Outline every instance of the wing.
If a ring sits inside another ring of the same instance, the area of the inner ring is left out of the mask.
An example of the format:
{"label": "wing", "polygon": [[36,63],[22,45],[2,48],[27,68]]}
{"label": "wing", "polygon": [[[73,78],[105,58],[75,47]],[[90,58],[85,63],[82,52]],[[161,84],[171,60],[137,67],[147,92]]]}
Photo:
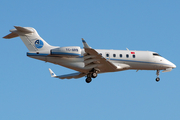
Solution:
{"label": "wing", "polygon": [[106,72],[113,72],[117,71],[124,70],[130,67],[129,65],[120,63],[113,63],[106,59],[100,54],[95,50],[88,46],[88,45],[83,38],[82,40],[84,47],[85,52],[83,57],[84,59],[84,68],[87,72],[84,73],[78,72],[70,74],[63,75],[59,76],[55,76],[57,75],[49,68],[49,69],[51,76],[51,77],[63,79],[70,79],[75,78],[75,79],[83,77],[87,75],[90,71],[94,69],[101,73]]}
{"label": "wing", "polygon": [[62,79],[69,79],[76,78],[74,79],[80,78],[85,76],[86,74],[78,72],[70,74],[63,75],[59,76],[55,76],[57,75],[49,68],[49,71],[51,75],[51,77]]}
{"label": "wing", "polygon": [[82,40],[84,47],[85,52],[84,57],[84,59],[85,69],[90,70],[94,69],[93,68],[100,71],[101,72],[113,72],[118,70],[122,70],[127,68],[130,67],[129,65],[125,64],[116,64],[112,63],[108,60],[106,59],[95,50],[90,47],[89,46],[85,41],[83,38]]}

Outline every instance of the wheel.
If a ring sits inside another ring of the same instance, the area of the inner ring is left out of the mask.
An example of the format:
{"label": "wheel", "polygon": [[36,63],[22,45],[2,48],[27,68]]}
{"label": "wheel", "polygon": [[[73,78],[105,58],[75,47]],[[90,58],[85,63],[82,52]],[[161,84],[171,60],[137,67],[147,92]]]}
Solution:
{"label": "wheel", "polygon": [[160,80],[159,76],[158,78],[157,76],[156,81],[159,82]]}
{"label": "wheel", "polygon": [[96,78],[97,77],[97,73],[93,72],[91,75],[92,78]]}
{"label": "wheel", "polygon": [[87,83],[90,83],[92,81],[91,77],[87,77],[86,80]]}

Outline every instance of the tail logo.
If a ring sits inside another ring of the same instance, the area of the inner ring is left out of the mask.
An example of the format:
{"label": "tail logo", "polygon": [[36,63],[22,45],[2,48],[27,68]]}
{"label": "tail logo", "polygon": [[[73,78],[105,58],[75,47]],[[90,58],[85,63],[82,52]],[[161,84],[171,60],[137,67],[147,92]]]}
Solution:
{"label": "tail logo", "polygon": [[40,49],[40,48],[44,47],[42,46],[44,45],[42,40],[36,40],[35,43],[36,48]]}

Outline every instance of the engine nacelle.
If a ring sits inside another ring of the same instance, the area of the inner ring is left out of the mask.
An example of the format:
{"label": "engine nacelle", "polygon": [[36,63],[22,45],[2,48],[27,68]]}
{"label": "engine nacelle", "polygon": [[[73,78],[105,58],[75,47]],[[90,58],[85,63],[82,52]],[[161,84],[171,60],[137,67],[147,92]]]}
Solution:
{"label": "engine nacelle", "polygon": [[71,46],[69,47],[63,47],[52,49],[51,50],[51,55],[55,55],[69,57],[74,57],[81,56],[81,48],[77,46]]}

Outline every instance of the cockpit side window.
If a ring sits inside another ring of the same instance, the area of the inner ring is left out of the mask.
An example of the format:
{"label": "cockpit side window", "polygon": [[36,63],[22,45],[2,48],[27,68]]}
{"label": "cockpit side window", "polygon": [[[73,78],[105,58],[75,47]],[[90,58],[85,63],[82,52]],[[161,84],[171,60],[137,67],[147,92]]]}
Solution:
{"label": "cockpit side window", "polygon": [[162,56],[157,53],[153,53],[153,56]]}

